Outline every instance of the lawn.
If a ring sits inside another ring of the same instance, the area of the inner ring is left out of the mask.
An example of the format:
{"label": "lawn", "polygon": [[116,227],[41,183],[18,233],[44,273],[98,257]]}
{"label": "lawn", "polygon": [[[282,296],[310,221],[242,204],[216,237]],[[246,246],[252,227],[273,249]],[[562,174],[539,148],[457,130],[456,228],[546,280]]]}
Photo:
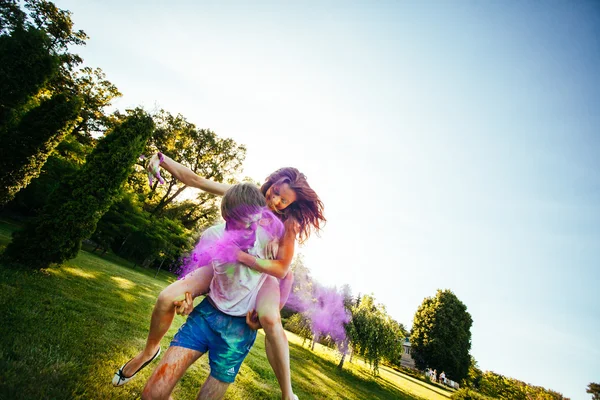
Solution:
{"label": "lawn", "polygon": [[[143,347],[154,301],[162,288],[176,278],[162,271],[155,280],[154,272],[140,268],[132,269],[129,263],[121,263],[114,255],[103,257],[82,250],[77,258],[61,266],[33,272],[15,271],[0,264],[0,338],[0,398],[21,399],[137,399],[154,365],[139,374],[137,378],[121,388],[113,388],[110,383],[115,370]],[[317,345],[314,352],[301,345],[302,339],[289,332],[293,388],[301,399],[448,399],[450,392],[427,384],[382,366],[380,377],[374,377],[360,360],[345,364],[343,372],[335,369],[340,356],[333,350]],[[235,383],[225,396],[229,399],[276,399],[280,397],[278,386],[264,353],[264,339],[261,331],[255,345],[243,365]],[[175,399],[194,399],[208,372],[207,358],[203,357],[188,372],[174,390]],[[0,246],[6,245],[15,226],[1,222],[0,227]],[[164,350],[184,319],[178,316],[162,344]]]}

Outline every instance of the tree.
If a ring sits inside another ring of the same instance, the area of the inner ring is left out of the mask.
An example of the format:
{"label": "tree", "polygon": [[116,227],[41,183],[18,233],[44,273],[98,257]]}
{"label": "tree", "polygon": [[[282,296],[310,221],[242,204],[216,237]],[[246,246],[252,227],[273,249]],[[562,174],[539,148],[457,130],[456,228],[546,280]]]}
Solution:
{"label": "tree", "polygon": [[59,263],[75,257],[81,245],[81,241],[90,237],[95,230],[97,222],[108,209],[114,200],[120,194],[122,185],[130,173],[133,165],[142,150],[154,127],[152,119],[141,108],[130,112],[130,116],[102,139],[87,159],[86,163],[72,180],[64,183],[50,198],[42,213],[25,227],[24,231],[14,233],[13,240],[6,249],[4,255],[6,264],[30,268],[43,268],[54,262]]}
{"label": "tree", "polygon": [[4,209],[20,214],[27,217],[31,217],[39,214],[48,200],[49,196],[58,188],[61,181],[70,179],[81,167],[85,162],[85,158],[91,151],[93,147],[82,145],[73,135],[69,135],[59,143],[42,168],[39,177],[33,179],[27,187],[18,192],[13,200],[6,205]]}
{"label": "tree", "polygon": [[302,313],[295,313],[288,319],[285,325],[286,329],[302,337],[303,339],[302,346],[304,346],[306,340],[311,340],[313,336],[312,331],[310,324],[310,320]]}
{"label": "tree", "polygon": [[17,123],[12,119],[18,119],[19,110],[37,93],[58,70],[59,58],[49,53],[50,42],[44,32],[32,27],[18,27],[9,35],[0,35],[0,57],[2,61],[0,65],[0,129],[11,123]]}
{"label": "tree", "polygon": [[82,99],[83,103],[78,122],[73,131],[73,132],[80,141],[87,144],[93,142],[93,135],[102,134],[114,124],[114,117],[106,113],[106,108],[109,107],[114,99],[122,96],[115,85],[106,79],[104,72],[99,68],[84,67],[74,72],[71,78],[67,82],[69,90],[74,93]]}
{"label": "tree", "polygon": [[[176,269],[181,255],[190,251],[197,240],[197,234],[204,229],[187,229],[179,219],[170,216],[154,217],[141,206],[141,202],[138,195],[124,190],[122,197],[112,205],[108,212],[101,218],[92,239],[97,244],[97,248],[107,249],[111,248],[115,253],[140,265],[148,266],[152,263],[157,262],[171,270]],[[211,223],[203,226],[208,227]]]}
{"label": "tree", "polygon": [[[345,361],[345,359],[351,349],[351,339],[354,335],[352,320],[344,325],[346,335],[345,340],[341,342],[338,346],[338,348],[342,356],[339,363],[337,367],[341,370]],[[341,293],[343,297],[344,306],[348,313],[352,316],[352,311],[355,304],[350,285],[344,284],[341,289]]]}
{"label": "tree", "polygon": [[0,167],[1,173],[0,205],[4,205],[34,178],[38,176],[43,165],[54,148],[72,128],[75,134],[88,144],[93,141],[91,133],[100,131],[112,122],[110,117],[104,115],[104,109],[119,92],[105,77],[101,70],[88,68],[76,69],[82,59],[69,51],[72,46],[85,44],[86,34],[82,31],[74,31],[70,12],[58,8],[51,2],[44,0],[25,0],[21,2],[6,0],[0,3],[0,15],[5,17],[0,25],[0,55],[3,61],[0,65],[0,138],[3,142]]}
{"label": "tree", "polygon": [[417,311],[414,318],[412,332],[410,339],[412,356],[417,367],[422,370],[428,367],[434,368],[440,371],[445,371],[447,376],[455,381],[460,381],[467,377],[470,361],[469,351],[471,346],[471,333],[472,319],[465,305],[449,290],[438,290],[435,297],[425,299]]}
{"label": "tree", "polygon": [[78,114],[81,104],[78,98],[72,98],[59,94],[48,100],[43,101],[39,107],[34,108],[25,115],[14,129],[3,129],[0,133],[0,141],[2,145],[0,149],[0,205],[4,205],[13,198],[16,193],[24,187],[34,178],[38,176],[42,167],[50,154],[61,140],[69,133]]}
{"label": "tree", "polygon": [[[88,38],[84,31],[74,31],[70,11],[58,9],[54,3],[44,0],[26,0],[22,2],[24,9],[19,8],[19,3],[12,0],[5,0],[0,3],[0,15],[5,16],[5,23],[0,25],[0,37],[8,45],[15,43],[5,51],[0,42],[0,53],[4,62],[0,65],[0,93],[11,94],[11,100],[15,94],[20,94],[21,102],[35,95],[42,86],[50,95],[58,93],[68,93],[72,96],[78,96],[82,101],[79,121],[73,131],[81,141],[88,143],[93,142],[92,133],[104,132],[114,121],[105,111],[115,97],[122,95],[107,78],[100,68],[79,67],[83,60],[76,54],[71,52],[75,46],[83,45]],[[3,77],[13,90],[4,90]],[[2,107],[0,107],[0,126],[2,119]]]}
{"label": "tree", "polygon": [[595,400],[600,400],[600,384],[596,383],[590,383],[587,388],[586,391],[586,393],[592,394],[592,399]]}
{"label": "tree", "polygon": [[83,61],[79,55],[69,52],[73,47],[84,45],[88,37],[83,30],[73,31],[74,24],[71,18],[72,12],[60,9],[52,2],[45,0],[24,0],[24,4],[27,11],[27,24],[36,28],[46,33],[51,43],[50,51],[53,55],[57,56],[60,60],[59,68],[58,72],[49,83],[50,87],[53,92],[61,92],[65,90],[73,79],[73,74],[78,65]]}
{"label": "tree", "polygon": [[294,259],[290,267],[294,277],[293,284],[290,295],[282,311],[282,315],[287,312],[302,313],[307,311],[315,301],[313,294],[313,288],[314,284],[309,268],[305,266],[303,254],[298,254]]}
{"label": "tree", "polygon": [[473,388],[471,389],[479,390],[483,374],[482,370],[478,366],[477,362],[473,356],[470,356],[470,363],[467,376],[462,380],[461,386],[466,387]]}
{"label": "tree", "polygon": [[18,28],[23,28],[24,23],[26,16],[24,12],[19,6],[17,0],[2,0],[0,3],[0,35],[5,35],[10,34],[11,30]]}
{"label": "tree", "polygon": [[95,232],[90,239],[97,244],[94,251],[100,248],[105,252],[112,248],[118,254],[123,256],[123,250],[124,246],[131,235],[147,223],[148,218],[143,215],[143,210],[136,200],[136,196],[129,192],[124,191],[113,203],[109,209],[99,220]]}
{"label": "tree", "polygon": [[378,364],[392,352],[394,347],[400,347],[399,340],[392,327],[391,318],[387,313],[385,307],[380,304],[376,304],[373,296],[369,295],[364,295],[356,304],[352,310],[351,327],[347,327],[346,331],[349,335],[349,339],[353,349],[360,356],[364,357],[365,361],[369,363],[372,369],[374,374],[378,373]]}
{"label": "tree", "polygon": [[[407,332],[404,326],[393,319],[388,315],[383,305],[374,305],[372,296],[360,296],[354,299],[349,285],[343,285],[341,291],[344,301],[344,306],[353,318],[345,325],[346,337],[344,341],[337,344],[342,356],[337,368],[342,369],[348,351],[354,346],[368,348],[371,346],[366,341],[361,344],[361,340],[368,341],[372,337],[365,334],[364,326],[374,323],[380,325],[381,336],[383,342],[387,344],[386,348],[381,352],[381,359],[385,359],[392,364],[399,364],[402,353],[402,339],[407,336]],[[370,315],[361,310],[361,305],[371,310]],[[366,320],[366,316],[372,318],[370,322]],[[362,302],[363,297],[367,303]]]}
{"label": "tree", "polygon": [[191,250],[192,244],[190,240],[191,236],[190,232],[184,229],[179,222],[163,218],[157,219],[151,217],[145,210],[140,218],[140,223],[136,224],[129,239],[121,248],[118,254],[125,255],[128,259],[132,259],[135,263],[146,267],[150,266],[153,262],[157,261],[161,264],[168,260],[169,264],[175,262],[182,253]]}
{"label": "tree", "polygon": [[400,366],[403,350],[402,341],[409,335],[402,323],[400,323],[388,316],[386,322],[388,325],[391,332],[391,336],[394,341],[385,354],[385,359],[391,364]]}
{"label": "tree", "polygon": [[195,200],[187,200],[180,202],[175,202],[169,207],[162,212],[162,217],[173,220],[178,220],[187,229],[196,230],[213,225],[220,217],[219,202],[219,198],[212,194],[205,192],[200,192]]}
{"label": "tree", "polygon": [[[74,31],[70,11],[60,9],[52,2],[45,0],[25,0],[21,3],[14,0],[3,0],[0,4],[0,15],[5,17],[0,24],[0,34],[8,35],[20,29],[34,28],[44,33],[48,39],[48,49],[51,55],[55,56],[59,59],[58,72],[49,83],[54,92],[63,92],[68,82],[72,80],[72,74],[75,69],[82,61],[81,57],[70,52],[73,46],[84,45],[88,37],[82,30]],[[20,3],[24,5],[24,9],[19,8]]]}
{"label": "tree", "polygon": [[[224,139],[207,129],[199,129],[180,115],[174,116],[163,110],[153,116],[157,127],[145,150],[145,154],[152,154],[159,150],[174,160],[189,168],[195,173],[205,178],[220,182],[232,180],[233,176],[240,171],[245,156],[246,148],[231,139]],[[164,171],[165,185],[156,184],[151,188],[145,208],[155,215],[160,215],[188,187]],[[147,186],[147,180],[144,173],[140,172],[137,177],[130,178],[130,185],[142,185],[133,189],[142,192]]]}

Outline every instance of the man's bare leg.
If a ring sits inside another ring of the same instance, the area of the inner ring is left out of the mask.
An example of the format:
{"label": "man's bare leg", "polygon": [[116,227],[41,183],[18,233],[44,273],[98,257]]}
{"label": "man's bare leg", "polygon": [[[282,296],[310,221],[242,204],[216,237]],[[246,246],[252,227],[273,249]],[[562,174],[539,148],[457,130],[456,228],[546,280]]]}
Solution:
{"label": "man's bare leg", "polygon": [[197,397],[197,400],[219,400],[223,398],[230,384],[220,381],[213,377],[209,376],[202,386],[202,387]]}
{"label": "man's bare leg", "polygon": [[280,300],[280,290],[279,283],[276,278],[269,276],[264,283],[258,294],[256,306],[259,320],[265,332],[265,344],[267,357],[279,383],[282,393],[282,399],[294,399],[291,383],[291,379],[289,349],[288,341],[282,326],[279,308]]}
{"label": "man's bare leg", "polygon": [[179,297],[184,296],[186,292],[190,292],[195,297],[208,292],[214,271],[212,267],[200,267],[195,271],[184,278],[171,284],[162,291],[159,295],[152,314],[150,328],[145,348],[126,364],[123,370],[123,374],[128,377],[135,373],[143,364],[155,355],[160,345],[160,342],[171,326],[175,313],[175,307],[173,303]]}
{"label": "man's bare leg", "polygon": [[141,396],[143,400],[159,400],[170,399],[170,395],[177,382],[183,375],[190,365],[192,365],[203,353],[198,351],[176,346],[171,346],[166,353],[152,374],[145,386]]}

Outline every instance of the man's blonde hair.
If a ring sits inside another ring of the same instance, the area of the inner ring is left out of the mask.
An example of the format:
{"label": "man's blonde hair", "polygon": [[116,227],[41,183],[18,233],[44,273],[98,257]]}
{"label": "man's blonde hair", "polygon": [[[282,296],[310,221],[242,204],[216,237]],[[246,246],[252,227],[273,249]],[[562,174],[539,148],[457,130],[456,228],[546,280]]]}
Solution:
{"label": "man's blonde hair", "polygon": [[223,197],[221,204],[221,213],[226,222],[231,220],[240,221],[252,214],[263,211],[266,206],[266,200],[264,196],[256,185],[249,183],[240,183],[229,188]]}

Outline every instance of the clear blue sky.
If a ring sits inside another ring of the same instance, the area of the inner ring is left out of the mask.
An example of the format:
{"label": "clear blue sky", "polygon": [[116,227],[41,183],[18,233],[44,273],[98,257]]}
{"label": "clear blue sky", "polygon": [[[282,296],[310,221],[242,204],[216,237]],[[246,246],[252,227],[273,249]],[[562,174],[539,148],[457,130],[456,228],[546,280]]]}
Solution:
{"label": "clear blue sky", "polygon": [[101,67],[124,94],[117,107],[164,108],[249,147],[244,173],[260,181],[278,167],[292,165],[303,171],[325,202],[328,224],[321,238],[313,238],[301,249],[316,279],[329,285],[349,283],[355,293],[373,293],[396,319],[409,327],[418,305],[439,288],[451,288],[466,305],[474,320],[471,351],[482,368],[556,390],[574,399],[585,399],[587,383],[600,380],[600,268],[600,3],[589,1],[505,2],[289,2],[113,1],[56,0],[59,7],[73,11],[76,25],[92,37],[80,52],[89,66]]}

